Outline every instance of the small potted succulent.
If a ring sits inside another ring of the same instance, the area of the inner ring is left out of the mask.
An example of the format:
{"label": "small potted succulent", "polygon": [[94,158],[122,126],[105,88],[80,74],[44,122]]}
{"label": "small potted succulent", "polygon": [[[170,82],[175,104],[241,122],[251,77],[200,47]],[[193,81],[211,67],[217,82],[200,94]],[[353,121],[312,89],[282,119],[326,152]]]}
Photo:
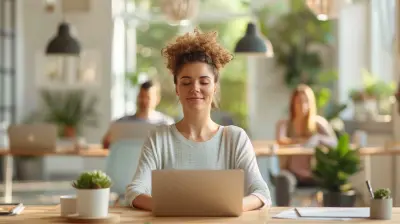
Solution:
{"label": "small potted succulent", "polygon": [[77,189],[77,212],[79,216],[84,217],[102,218],[108,216],[109,199],[110,193],[110,188],[112,184],[110,177],[101,171],[95,171],[85,172],[80,175],[78,179],[73,182],[72,186]]}
{"label": "small potted succulent", "polygon": [[391,219],[392,211],[392,204],[393,204],[390,190],[386,188],[387,189],[379,189],[374,192],[374,197],[371,201],[370,206],[370,218],[374,219],[389,220]]}

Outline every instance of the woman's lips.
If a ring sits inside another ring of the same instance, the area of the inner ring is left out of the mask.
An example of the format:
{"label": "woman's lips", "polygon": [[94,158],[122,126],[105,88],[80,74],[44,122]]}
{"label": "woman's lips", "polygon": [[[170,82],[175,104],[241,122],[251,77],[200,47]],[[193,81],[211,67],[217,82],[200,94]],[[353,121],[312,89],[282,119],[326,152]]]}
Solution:
{"label": "woman's lips", "polygon": [[187,98],[188,101],[196,102],[204,100],[204,98],[196,98],[192,97],[194,98]]}

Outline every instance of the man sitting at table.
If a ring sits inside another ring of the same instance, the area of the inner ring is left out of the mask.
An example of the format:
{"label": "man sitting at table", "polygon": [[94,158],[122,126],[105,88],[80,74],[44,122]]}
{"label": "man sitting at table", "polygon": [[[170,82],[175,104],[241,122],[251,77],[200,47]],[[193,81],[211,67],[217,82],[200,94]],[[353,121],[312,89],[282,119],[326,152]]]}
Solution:
{"label": "man sitting at table", "polygon": [[[115,121],[118,122],[147,122],[153,124],[173,124],[174,120],[170,117],[162,113],[155,110],[160,101],[161,97],[160,92],[160,88],[158,84],[151,80],[145,82],[140,86],[140,90],[137,96],[137,110],[135,114],[131,115],[125,116]],[[111,142],[110,137],[110,130],[108,130],[106,134],[103,138],[103,147],[108,148]]]}

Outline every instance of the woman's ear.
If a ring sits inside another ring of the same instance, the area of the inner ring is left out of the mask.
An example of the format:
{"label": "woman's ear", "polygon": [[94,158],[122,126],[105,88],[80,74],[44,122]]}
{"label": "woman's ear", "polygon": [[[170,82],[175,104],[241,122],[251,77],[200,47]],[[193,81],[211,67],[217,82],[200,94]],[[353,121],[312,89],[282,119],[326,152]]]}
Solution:
{"label": "woman's ear", "polygon": [[175,91],[177,96],[179,96],[178,89],[177,91],[177,86],[175,84]]}

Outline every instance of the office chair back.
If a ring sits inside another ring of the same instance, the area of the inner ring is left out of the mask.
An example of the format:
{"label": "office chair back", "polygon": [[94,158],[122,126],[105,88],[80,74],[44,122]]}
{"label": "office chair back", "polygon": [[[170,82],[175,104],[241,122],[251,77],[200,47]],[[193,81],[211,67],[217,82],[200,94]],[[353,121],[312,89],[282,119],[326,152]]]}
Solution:
{"label": "office chair back", "polygon": [[131,182],[134,175],[136,171],[141,153],[141,149],[144,143],[145,139],[141,140],[137,139],[132,140],[131,139],[127,140],[120,140],[111,144],[110,148],[110,152],[107,158],[106,163],[106,167],[105,171],[110,177],[113,182],[113,184],[110,190],[114,193],[118,194],[120,198],[124,195],[127,185]]}

